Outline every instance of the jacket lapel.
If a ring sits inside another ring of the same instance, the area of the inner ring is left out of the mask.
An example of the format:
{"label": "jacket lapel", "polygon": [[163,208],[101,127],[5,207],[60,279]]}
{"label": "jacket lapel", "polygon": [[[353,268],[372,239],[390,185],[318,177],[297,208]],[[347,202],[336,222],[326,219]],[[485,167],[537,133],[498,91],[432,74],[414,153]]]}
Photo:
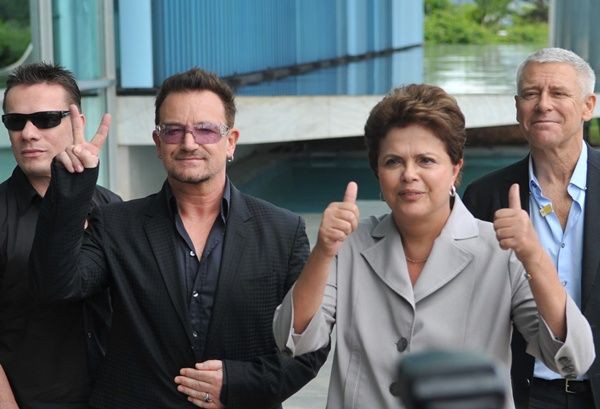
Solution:
{"label": "jacket lapel", "polygon": [[600,152],[592,148],[588,147],[588,163],[586,183],[586,192],[584,218],[584,243],[582,269],[582,309],[583,311],[592,293],[592,289],[594,285],[600,268],[600,251],[598,251],[598,244],[600,241],[600,217],[596,214],[598,205],[600,202]]}
{"label": "jacket lapel", "polygon": [[521,208],[529,213],[529,172],[528,174],[529,166],[529,154],[525,158],[515,163],[511,170],[511,172],[506,174],[506,184],[505,191],[500,195],[501,199],[501,204],[500,208],[508,208],[508,191],[512,185],[512,184],[517,183],[520,189]]}
{"label": "jacket lapel", "polygon": [[173,234],[173,222],[168,216],[169,211],[166,202],[167,198],[163,188],[155,197],[148,207],[146,220],[144,225],[144,229],[154,257],[172,303],[191,343],[188,314],[185,298],[182,279],[180,275],[181,268],[177,264],[176,252]]}
{"label": "jacket lapel", "polygon": [[400,234],[397,231],[391,214],[388,214],[375,226],[372,232],[372,236],[377,240],[372,246],[362,251],[362,255],[375,273],[388,287],[412,305],[415,305],[413,292],[407,268]]}
{"label": "jacket lapel", "polygon": [[408,272],[400,234],[397,231],[391,215],[386,215],[373,230],[372,237],[380,239],[372,246],[362,252],[363,256],[380,279],[395,292],[413,305],[441,288],[461,272],[473,259],[473,254],[459,246],[457,242],[463,239],[475,237],[479,234],[477,222],[464,206],[461,200],[457,197],[451,214],[444,228],[436,240],[428,260],[413,289]]}
{"label": "jacket lapel", "polygon": [[[227,314],[228,302],[228,294],[231,288],[235,288],[239,265],[244,256],[246,240],[252,239],[248,233],[252,230],[248,227],[252,219],[252,216],[241,193],[231,184],[231,203],[226,226],[221,265],[219,271],[219,276],[208,335],[208,340],[217,339],[213,334],[217,333],[219,326],[227,323],[221,318]],[[207,344],[207,350],[210,350],[208,343]]]}
{"label": "jacket lapel", "polygon": [[474,218],[467,210],[461,200],[457,196],[451,214],[440,234],[436,239],[429,257],[414,288],[416,303],[443,287],[465,269],[470,263],[474,257],[472,253],[460,247],[458,243],[462,240],[478,236],[478,227]]}

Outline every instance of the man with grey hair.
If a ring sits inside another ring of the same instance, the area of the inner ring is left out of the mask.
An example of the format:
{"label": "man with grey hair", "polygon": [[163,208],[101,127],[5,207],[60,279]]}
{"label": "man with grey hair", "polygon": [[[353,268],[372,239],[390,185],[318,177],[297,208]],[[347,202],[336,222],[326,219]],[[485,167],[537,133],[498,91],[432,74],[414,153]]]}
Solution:
{"label": "man with grey hair", "polygon": [[[593,328],[600,326],[600,297],[594,297],[594,287],[600,285],[600,252],[597,248],[600,238],[600,218],[594,215],[594,204],[600,203],[600,153],[584,143],[584,122],[592,118],[596,100],[594,93],[595,77],[593,70],[582,58],[570,51],[558,48],[545,48],[529,56],[518,69],[516,102],[517,120],[529,144],[530,154],[520,161],[482,177],[468,186],[464,194],[464,202],[477,218],[492,221],[496,210],[508,206],[507,189],[514,183],[520,184],[522,209],[528,211],[539,238],[556,265],[562,283],[581,309]],[[511,371],[515,403],[518,408],[552,409],[557,408],[600,408],[600,363],[598,356],[585,377],[565,380],[525,353],[525,343],[519,333],[513,337],[513,366]],[[595,334],[595,349],[600,352],[600,336]],[[559,360],[558,365],[567,365]]]}

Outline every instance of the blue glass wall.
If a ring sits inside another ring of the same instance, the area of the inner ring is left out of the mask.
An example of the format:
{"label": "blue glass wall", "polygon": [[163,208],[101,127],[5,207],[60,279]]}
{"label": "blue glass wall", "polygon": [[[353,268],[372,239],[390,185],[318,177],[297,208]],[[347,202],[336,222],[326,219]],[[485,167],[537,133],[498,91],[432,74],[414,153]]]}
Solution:
{"label": "blue glass wall", "polygon": [[72,70],[78,80],[93,80],[104,76],[103,68],[104,64],[104,47],[102,29],[102,9],[100,0],[53,0],[53,26],[54,54],[55,62]]}
{"label": "blue glass wall", "polygon": [[[119,8],[130,8],[134,4],[142,10],[149,4],[152,12],[146,18],[144,13],[119,13],[121,88],[157,87],[167,76],[198,66],[223,76],[229,76],[306,63],[399,48],[423,43],[423,0],[213,0],[120,0]],[[365,88],[375,88],[375,84],[354,86],[353,72],[359,77],[363,77],[362,71],[368,64],[357,64],[345,68],[347,75],[340,81],[347,83],[341,88],[354,95]],[[298,87],[294,80],[287,80],[265,89],[277,88],[282,93],[296,94]],[[139,49],[151,41],[153,52],[140,57],[135,44],[130,41],[131,36],[135,36]],[[152,71],[153,83],[139,80],[136,70],[145,76]],[[379,65],[388,77],[384,82],[389,84],[392,67]],[[376,83],[381,72],[376,71],[371,81]],[[328,88],[340,88],[337,79]],[[252,93],[259,92],[261,87],[257,86]],[[130,37],[128,32],[136,30]]]}
{"label": "blue glass wall", "polygon": [[[568,2],[554,0],[551,5],[553,9],[551,16],[551,22],[552,31],[551,35],[552,45],[572,50],[587,61],[595,72],[597,76],[600,75],[600,52],[597,42],[600,37],[600,24],[597,23],[600,16],[600,1],[596,0],[583,0]],[[600,81],[596,81],[595,92],[600,91]]]}

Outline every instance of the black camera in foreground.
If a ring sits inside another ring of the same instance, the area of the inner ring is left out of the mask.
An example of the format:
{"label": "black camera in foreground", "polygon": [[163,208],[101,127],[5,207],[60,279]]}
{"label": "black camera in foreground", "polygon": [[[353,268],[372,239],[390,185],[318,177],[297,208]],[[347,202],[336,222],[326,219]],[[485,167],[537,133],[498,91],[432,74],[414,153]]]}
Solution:
{"label": "black camera in foreground", "polygon": [[504,405],[508,390],[507,382],[502,373],[490,359],[482,355],[470,352],[446,351],[427,351],[406,356],[400,363],[398,380],[390,386],[390,390],[393,395],[400,397],[407,409],[501,409]]}

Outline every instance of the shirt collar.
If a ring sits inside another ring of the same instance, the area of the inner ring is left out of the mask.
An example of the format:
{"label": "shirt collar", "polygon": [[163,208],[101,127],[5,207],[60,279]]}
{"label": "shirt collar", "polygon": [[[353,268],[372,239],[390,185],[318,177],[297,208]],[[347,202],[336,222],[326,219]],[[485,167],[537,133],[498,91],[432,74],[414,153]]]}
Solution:
{"label": "shirt collar", "polygon": [[[222,200],[221,201],[220,217],[223,223],[226,223],[229,212],[230,207],[231,193],[231,185],[230,181],[228,177],[226,177]],[[169,212],[170,215],[176,215],[178,211],[177,210],[176,199],[172,192],[172,191],[168,182],[166,182],[165,190]]]}
{"label": "shirt collar", "polygon": [[[581,190],[586,190],[587,168],[588,153],[586,144],[582,143],[582,149],[569,183],[570,186],[574,186]],[[541,190],[537,177],[534,172],[533,159],[531,155],[529,155],[528,167],[529,173],[529,181],[530,189],[533,193],[534,189],[538,194]]]}
{"label": "shirt collar", "polygon": [[18,214],[20,215],[24,214],[35,200],[39,200],[42,198],[33,187],[25,174],[19,166],[16,166],[11,177],[11,184],[15,192],[17,204]]}

